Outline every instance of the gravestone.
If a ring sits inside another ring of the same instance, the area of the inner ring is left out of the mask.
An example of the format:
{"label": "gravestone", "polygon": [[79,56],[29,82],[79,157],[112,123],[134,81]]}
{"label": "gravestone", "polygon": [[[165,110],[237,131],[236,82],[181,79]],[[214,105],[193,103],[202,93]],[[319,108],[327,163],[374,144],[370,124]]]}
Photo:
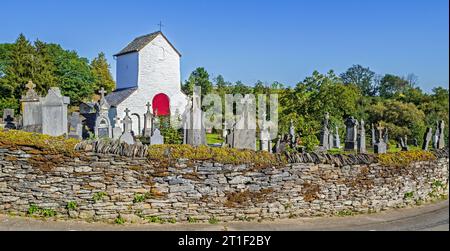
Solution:
{"label": "gravestone", "polygon": [[334,135],[331,133],[329,133],[329,144],[328,142],[329,149],[335,148],[334,147]]}
{"label": "gravestone", "polygon": [[127,107],[125,110],[126,115],[122,121],[123,123],[123,129],[124,127],[123,133],[119,139],[120,141],[128,144],[131,145],[135,144],[135,140],[132,134],[132,120],[130,116],[129,115],[130,110]]}
{"label": "gravestone", "polygon": [[385,130],[385,131],[384,133],[387,133],[387,128],[386,130],[382,126],[378,126],[380,127],[377,127],[378,133],[378,138],[377,142],[374,146],[374,153],[377,154],[383,154],[387,152],[387,145],[384,141],[384,139],[383,130]]}
{"label": "gravestone", "polygon": [[326,113],[323,122],[323,124],[320,137],[320,146],[322,149],[323,150],[329,150],[331,146],[329,144],[329,130],[328,126],[329,122],[329,113]]}
{"label": "gravestone", "polygon": [[24,96],[22,96],[21,102],[23,111],[22,126],[22,130],[29,132],[42,133],[42,108],[40,100],[41,99],[34,89],[35,85],[30,80],[26,86],[28,90]]}
{"label": "gravestone", "polygon": [[383,140],[387,145],[388,147],[389,141],[389,132],[388,128],[385,128],[383,139]]}
{"label": "gravestone", "polygon": [[80,117],[80,113],[76,112],[73,112],[70,117],[69,120],[69,132],[68,136],[69,138],[82,139],[82,121]]}
{"label": "gravestone", "polygon": [[346,151],[356,151],[357,149],[357,130],[358,122],[354,117],[350,117],[345,121],[346,129],[345,148]]}
{"label": "gravestone", "polygon": [[[137,136],[140,137],[141,135],[141,118],[139,114],[135,113],[131,114],[131,116],[133,116],[137,118],[138,128]],[[134,135],[134,132],[133,133]]]}
{"label": "gravestone", "polygon": [[[289,130],[291,142],[291,147],[294,148],[295,148],[296,142],[296,137],[294,124],[292,119],[290,122],[290,130]],[[266,118],[265,115],[264,118]]]}
{"label": "gravestone", "polygon": [[239,149],[247,149],[256,151],[256,123],[255,114],[252,114],[249,108],[254,102],[250,97],[246,95],[246,96],[241,102],[243,106],[243,110],[241,115],[235,126],[233,143],[232,147]]}
{"label": "gravestone", "polygon": [[18,115],[17,117],[17,121],[16,126],[17,126],[17,130],[22,130],[23,126],[23,122],[22,115]]}
{"label": "gravestone", "polygon": [[376,130],[374,126],[374,124],[372,124],[371,127],[371,142],[372,148],[376,143]]}
{"label": "gravestone", "polygon": [[14,118],[9,115],[4,119],[5,124],[4,128],[9,129],[13,129],[13,130],[17,129],[16,124],[14,122]]}
{"label": "gravestone", "polygon": [[335,129],[334,144],[334,148],[340,149],[341,147],[341,142],[340,140],[339,129],[337,125]]}
{"label": "gravestone", "polygon": [[121,136],[123,133],[121,126],[120,127],[121,122],[119,117],[116,117],[114,120],[114,126],[112,130],[112,138],[115,140],[119,140]]}
{"label": "gravestone", "polygon": [[41,99],[42,109],[42,133],[47,135],[54,136],[60,136],[68,134],[68,106],[70,103],[70,98],[61,95],[61,90],[57,87],[52,87],[48,92],[47,96]]}
{"label": "gravestone", "polygon": [[152,136],[151,137],[150,141],[150,145],[159,145],[164,144],[164,139],[159,129],[155,129]]}
{"label": "gravestone", "polygon": [[223,123],[222,134],[223,144],[222,142],[222,147],[225,147],[227,144],[227,138],[228,132],[227,123],[225,120]]}
{"label": "gravestone", "polygon": [[183,117],[184,133],[184,138],[185,136],[184,142],[191,145],[195,146],[206,145],[206,131],[203,122],[203,114],[201,108],[201,87],[195,85],[192,100],[189,100],[186,108],[187,108]]}
{"label": "gravestone", "polygon": [[430,141],[431,143],[433,135],[432,131],[432,128],[427,128],[426,132],[425,132],[423,141],[422,150],[426,150],[425,151],[429,149]]}
{"label": "gravestone", "polygon": [[6,122],[6,120],[8,117],[8,116],[12,118],[14,118],[14,109],[4,109],[3,112],[3,121]]}
{"label": "gravestone", "polygon": [[361,120],[359,127],[358,144],[358,152],[361,153],[365,153],[367,152],[366,147],[365,123],[364,120]]}
{"label": "gravestone", "polygon": [[444,121],[440,121],[439,124],[439,136],[437,145],[437,149],[444,149],[445,147],[445,123]]}
{"label": "gravestone", "polygon": [[268,129],[266,125],[267,124],[263,122],[262,128],[260,130],[260,150],[262,151],[266,151],[270,152],[271,147],[270,146],[269,141],[270,143],[270,135]]}
{"label": "gravestone", "polygon": [[409,151],[409,148],[407,144],[407,137],[406,135],[404,140],[401,136],[399,139],[399,143],[402,150],[403,151]]}
{"label": "gravestone", "polygon": [[112,129],[111,122],[109,118],[109,112],[110,106],[107,101],[105,97],[106,92],[103,87],[100,91],[101,97],[101,98],[98,104],[98,109],[95,123],[94,132],[96,137],[99,138],[112,138]]}
{"label": "gravestone", "polygon": [[438,144],[440,133],[439,122],[437,122],[437,124],[434,136],[433,137],[433,143],[432,145],[434,149],[438,149]]}
{"label": "gravestone", "polygon": [[145,105],[147,106],[147,110],[145,114],[144,115],[144,123],[143,136],[147,138],[150,138],[152,134],[153,122],[153,115],[151,112],[151,105],[149,102]]}

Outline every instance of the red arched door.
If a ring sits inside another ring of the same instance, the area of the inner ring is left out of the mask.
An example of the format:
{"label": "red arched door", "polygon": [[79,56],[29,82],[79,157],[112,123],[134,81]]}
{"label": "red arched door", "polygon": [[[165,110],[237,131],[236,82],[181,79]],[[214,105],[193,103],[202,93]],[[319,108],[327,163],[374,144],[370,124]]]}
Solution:
{"label": "red arched door", "polygon": [[160,93],[155,96],[152,103],[153,110],[153,114],[156,116],[166,116],[170,115],[170,101],[168,96],[162,93]]}

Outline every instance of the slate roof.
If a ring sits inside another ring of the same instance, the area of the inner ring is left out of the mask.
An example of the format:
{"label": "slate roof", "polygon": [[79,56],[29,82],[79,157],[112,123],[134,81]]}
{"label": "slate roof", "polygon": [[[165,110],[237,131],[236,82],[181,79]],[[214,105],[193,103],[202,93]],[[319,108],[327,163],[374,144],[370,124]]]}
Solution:
{"label": "slate roof", "polygon": [[137,90],[137,87],[134,87],[130,88],[118,89],[105,97],[107,101],[110,106],[114,106],[116,107],[125,100],[132,94]]}
{"label": "slate roof", "polygon": [[123,49],[118,53],[114,55],[115,57],[127,54],[129,53],[138,52],[154,40],[158,35],[162,35],[176,52],[181,56],[180,52],[173,46],[164,34],[160,31],[152,33],[136,38]]}

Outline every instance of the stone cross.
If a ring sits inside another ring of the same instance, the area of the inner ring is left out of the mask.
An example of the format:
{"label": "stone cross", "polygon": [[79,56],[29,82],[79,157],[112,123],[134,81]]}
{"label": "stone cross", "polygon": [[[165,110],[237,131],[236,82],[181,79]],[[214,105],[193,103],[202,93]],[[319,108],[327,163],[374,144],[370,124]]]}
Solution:
{"label": "stone cross", "polygon": [[340,135],[339,134],[338,126],[336,126],[335,129],[334,144],[334,148],[340,149],[341,147]]}
{"label": "stone cross", "polygon": [[30,80],[26,86],[28,90],[24,96],[22,96],[21,102],[23,110],[22,113],[23,116],[22,121],[22,128],[24,131],[31,132],[42,133],[42,107],[39,95],[35,92],[34,87],[35,89],[35,84]]}
{"label": "stone cross", "polygon": [[124,112],[126,114],[123,120],[122,119],[124,129],[122,134],[119,139],[120,141],[128,144],[131,145],[135,144],[135,140],[134,137],[131,132],[132,130],[132,121],[130,116],[129,115],[130,111],[127,107]]}
{"label": "stone cross", "polygon": [[383,135],[383,131],[386,129],[380,125],[377,127],[378,133],[378,140],[375,142],[377,142],[374,146],[374,153],[377,154],[382,154],[387,152],[387,145],[384,141]]}
{"label": "stone cross", "polygon": [[361,153],[365,153],[367,152],[366,148],[365,129],[365,124],[364,120],[361,120],[359,127],[358,144],[358,152]]}
{"label": "stone cross", "polygon": [[151,112],[151,106],[152,106],[149,101],[146,105],[147,106],[147,110],[145,114],[144,115],[144,127],[143,131],[144,137],[149,138],[150,138],[152,134],[153,122],[153,115]]}
{"label": "stone cross", "polygon": [[323,121],[323,126],[321,131],[320,140],[320,146],[321,146],[323,150],[327,150],[331,149],[332,146],[328,143],[330,143],[329,128],[328,129],[329,120],[329,112],[325,113],[325,117]]}
{"label": "stone cross", "polygon": [[376,143],[376,131],[373,123],[371,126],[371,141],[373,147]]}

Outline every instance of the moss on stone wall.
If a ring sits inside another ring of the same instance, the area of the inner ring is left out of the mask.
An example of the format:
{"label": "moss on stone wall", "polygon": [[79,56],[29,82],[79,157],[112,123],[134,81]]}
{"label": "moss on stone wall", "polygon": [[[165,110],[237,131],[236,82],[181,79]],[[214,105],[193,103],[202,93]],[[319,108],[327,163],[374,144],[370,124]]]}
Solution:
{"label": "moss on stone wall", "polygon": [[48,154],[63,154],[71,156],[75,154],[74,146],[80,141],[73,139],[67,139],[64,137],[54,137],[46,135],[35,133],[31,133],[22,131],[12,130],[0,130],[0,146],[9,147],[14,147],[23,146],[28,147],[42,151]]}
{"label": "moss on stone wall", "polygon": [[251,164],[262,167],[269,166],[277,166],[281,164],[285,164],[286,162],[285,158],[278,155],[274,155],[267,152],[258,152],[247,150],[242,150],[230,148],[213,148],[205,146],[194,147],[190,145],[157,145],[149,147],[149,158],[153,160],[185,159],[202,161],[203,160],[209,160],[224,164]]}
{"label": "moss on stone wall", "polygon": [[398,167],[406,167],[410,165],[411,163],[425,161],[431,161],[436,159],[436,156],[431,152],[419,150],[414,150],[416,151],[408,151],[392,153],[380,154],[378,157],[380,164],[381,164],[385,166]]}

